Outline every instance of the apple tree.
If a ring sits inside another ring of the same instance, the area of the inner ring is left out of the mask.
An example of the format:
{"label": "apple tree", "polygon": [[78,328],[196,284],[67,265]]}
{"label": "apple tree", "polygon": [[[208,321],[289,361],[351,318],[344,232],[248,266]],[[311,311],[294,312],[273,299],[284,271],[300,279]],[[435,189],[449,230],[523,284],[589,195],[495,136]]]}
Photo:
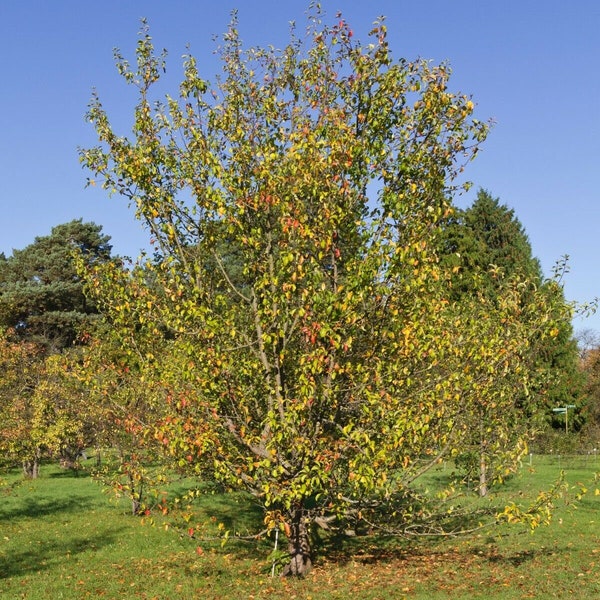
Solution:
{"label": "apple tree", "polygon": [[[89,274],[89,287],[124,348],[137,357],[140,377],[150,382],[163,410],[146,427],[164,453],[192,475],[251,493],[265,508],[265,523],[288,534],[290,560],[283,572],[303,576],[311,567],[310,527],[315,524],[353,523],[377,531],[399,534],[439,531],[457,526],[451,509],[437,510],[418,480],[444,457],[457,455],[478,405],[497,401],[496,383],[509,372],[514,389],[526,387],[528,375],[521,362],[531,332],[519,324],[518,288],[508,290],[499,301],[475,298],[454,302],[449,293],[450,278],[437,257],[441,225],[453,211],[452,198],[462,190],[458,177],[486,137],[488,126],[474,117],[472,99],[451,90],[449,66],[393,58],[383,21],[376,23],[367,44],[359,43],[345,20],[323,26],[318,15],[310,21],[306,38],[293,33],[285,49],[243,48],[234,17],[218,51],[224,72],[211,83],[202,77],[195,57],[185,56],[179,93],[162,99],[154,92],[165,67],[165,54],[156,54],[146,25],[139,36],[135,66],[116,53],[118,72],[138,93],[130,136],[115,132],[97,94],[87,112],[100,144],[80,152],[81,161],[92,173],[90,181],[128,200],[154,240],[155,256],[126,277],[101,266]],[[140,350],[136,334],[160,341],[161,354]],[[514,463],[525,444],[509,452],[499,443],[495,451]],[[540,299],[539,329],[549,325]],[[513,414],[493,427],[511,427]]]}

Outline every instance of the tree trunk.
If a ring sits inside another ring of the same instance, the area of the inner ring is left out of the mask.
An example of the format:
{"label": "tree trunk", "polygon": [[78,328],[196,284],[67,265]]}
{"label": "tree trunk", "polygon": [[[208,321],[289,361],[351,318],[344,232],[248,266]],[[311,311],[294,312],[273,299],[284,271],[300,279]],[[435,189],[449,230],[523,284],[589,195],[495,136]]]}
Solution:
{"label": "tree trunk", "polygon": [[144,482],[140,481],[139,486],[139,492],[136,488],[136,483],[132,473],[128,474],[129,481],[132,516],[139,516],[142,510],[141,498],[142,500],[143,483]]}
{"label": "tree trunk", "polygon": [[485,431],[484,416],[480,415],[480,430],[479,453],[479,485],[478,490],[480,498],[488,495],[488,467],[486,454],[487,448],[487,443]]}
{"label": "tree trunk", "polygon": [[39,474],[39,463],[40,453],[39,449],[36,449],[34,456],[28,460],[23,460],[23,473],[26,478],[31,479],[37,479]]}
{"label": "tree trunk", "polygon": [[479,493],[480,497],[485,497],[488,493],[488,483],[487,470],[488,472],[486,457],[485,452],[483,446],[480,451],[479,464]]}
{"label": "tree trunk", "polygon": [[288,549],[290,556],[290,561],[285,567],[281,576],[289,576],[304,577],[309,573],[312,567],[311,552],[308,522],[304,516],[304,512],[301,506],[292,511],[290,522],[290,531],[288,539]]}
{"label": "tree trunk", "polygon": [[66,447],[61,450],[59,463],[61,468],[75,471],[77,473],[81,465],[79,461],[81,456],[82,452],[80,448],[70,448]]}

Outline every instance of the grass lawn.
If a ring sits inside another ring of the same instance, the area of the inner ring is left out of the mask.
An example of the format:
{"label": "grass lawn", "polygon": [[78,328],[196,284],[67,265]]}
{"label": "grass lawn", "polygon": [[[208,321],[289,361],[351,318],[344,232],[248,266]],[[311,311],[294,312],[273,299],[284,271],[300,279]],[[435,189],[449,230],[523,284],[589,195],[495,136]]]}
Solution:
{"label": "grass lawn", "polygon": [[[0,490],[0,599],[55,599],[106,598],[171,599],[211,598],[264,599],[442,599],[600,598],[600,496],[594,495],[593,473],[600,468],[594,458],[566,459],[535,457],[502,493],[521,494],[524,499],[534,497],[539,489],[547,488],[563,468],[570,483],[588,482],[591,489],[577,507],[559,502],[552,526],[541,528],[533,535],[518,528],[504,528],[462,539],[398,541],[391,545],[355,537],[348,546],[318,557],[314,570],[304,582],[270,578],[270,566],[266,558],[272,546],[268,541],[244,543],[230,540],[225,546],[198,541],[175,530],[147,524],[127,513],[127,506],[109,502],[99,486],[83,473],[78,477],[51,466],[44,466],[40,479]],[[211,495],[203,501],[207,511],[237,530],[259,515],[249,513],[243,501]],[[19,478],[16,474],[8,478],[9,483]]]}

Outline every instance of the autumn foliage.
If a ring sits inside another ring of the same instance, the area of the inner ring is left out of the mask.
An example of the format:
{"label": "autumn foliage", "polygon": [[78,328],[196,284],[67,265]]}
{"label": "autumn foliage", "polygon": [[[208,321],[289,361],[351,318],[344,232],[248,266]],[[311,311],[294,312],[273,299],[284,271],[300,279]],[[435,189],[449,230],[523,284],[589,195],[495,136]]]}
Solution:
{"label": "autumn foliage", "polygon": [[[526,279],[506,281],[494,299],[476,293],[457,302],[450,293],[452,274],[437,260],[441,229],[453,212],[452,198],[462,190],[457,178],[487,135],[487,125],[473,117],[473,100],[451,90],[449,66],[393,58],[383,22],[377,22],[366,45],[358,42],[345,20],[325,27],[317,14],[310,22],[306,39],[294,33],[285,49],[243,49],[234,19],[219,48],[224,73],[213,85],[201,77],[195,58],[187,55],[179,95],[161,100],[152,94],[164,68],[164,55],[156,55],[147,27],[140,34],[135,68],[117,53],[117,69],[138,92],[132,135],[123,137],[113,129],[98,97],[94,96],[87,116],[97,131],[99,146],[81,151],[81,159],[96,182],[130,202],[152,236],[157,254],[129,271],[109,263],[88,271],[88,286],[139,380],[152,391],[151,411],[139,419],[147,438],[158,442],[162,455],[190,475],[251,493],[264,507],[267,528],[280,528],[289,538],[288,574],[303,575],[311,566],[310,529],[314,524],[398,534],[453,531],[465,526],[464,516],[439,503],[452,497],[452,489],[432,498],[419,481],[432,466],[463,451],[467,432],[478,431],[478,453],[490,485],[510,473],[525,450],[528,433],[517,399],[526,398],[529,374],[525,366],[531,343],[551,330],[550,309]],[[521,319],[523,309],[537,317]]]}

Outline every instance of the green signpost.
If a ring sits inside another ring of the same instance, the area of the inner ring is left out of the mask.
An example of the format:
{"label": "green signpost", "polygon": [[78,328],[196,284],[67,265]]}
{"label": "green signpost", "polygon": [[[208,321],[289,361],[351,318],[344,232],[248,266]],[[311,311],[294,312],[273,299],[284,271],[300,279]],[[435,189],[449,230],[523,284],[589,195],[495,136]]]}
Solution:
{"label": "green signpost", "polygon": [[570,409],[574,409],[575,405],[570,404],[563,407],[558,407],[553,409],[553,412],[557,414],[564,414],[565,416],[565,431],[568,435],[568,410]]}

